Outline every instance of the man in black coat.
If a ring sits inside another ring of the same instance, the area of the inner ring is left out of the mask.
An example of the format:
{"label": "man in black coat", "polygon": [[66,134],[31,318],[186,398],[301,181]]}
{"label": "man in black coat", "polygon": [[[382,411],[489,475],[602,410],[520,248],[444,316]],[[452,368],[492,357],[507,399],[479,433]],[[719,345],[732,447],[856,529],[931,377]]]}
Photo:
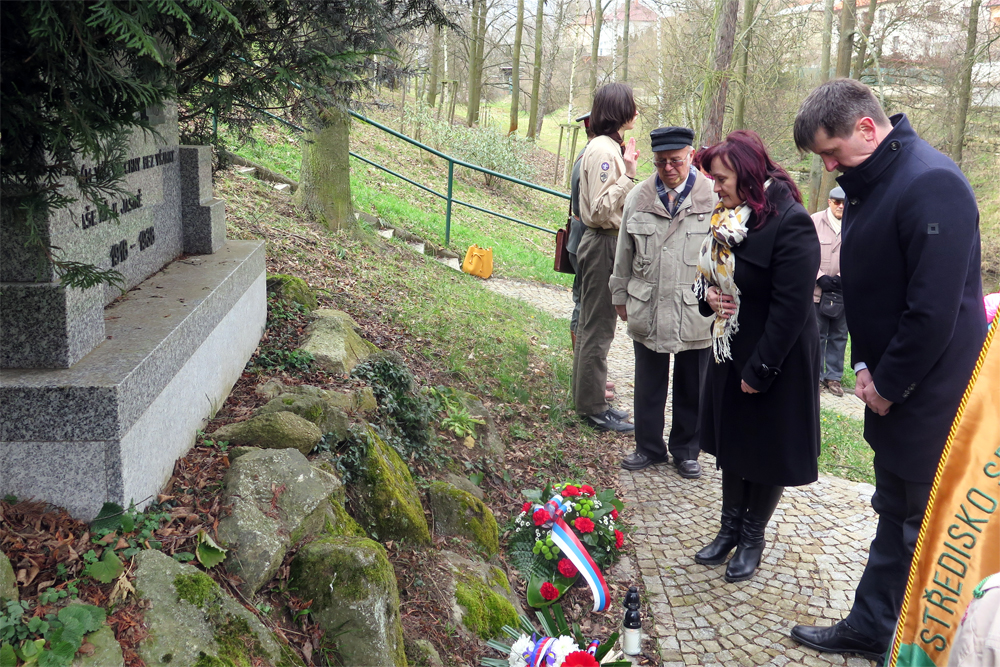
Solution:
{"label": "man in black coat", "polygon": [[864,436],[874,451],[876,490],[871,502],[880,519],[849,617],[832,627],[796,626],[790,635],[800,643],[822,651],[859,654],[878,660],[889,647],[905,590],[908,572],[936,468],[959,404],[985,338],[986,328],[981,285],[979,218],[974,192],[957,164],[917,136],[903,113],[888,118],[869,88],[852,79],[836,79],[816,88],[801,105],[793,127],[797,147],[819,153],[827,170],[843,172],[837,180],[847,195],[842,238],[841,269],[845,306],[852,343],[851,363],[857,373],[856,395],[866,403]]}

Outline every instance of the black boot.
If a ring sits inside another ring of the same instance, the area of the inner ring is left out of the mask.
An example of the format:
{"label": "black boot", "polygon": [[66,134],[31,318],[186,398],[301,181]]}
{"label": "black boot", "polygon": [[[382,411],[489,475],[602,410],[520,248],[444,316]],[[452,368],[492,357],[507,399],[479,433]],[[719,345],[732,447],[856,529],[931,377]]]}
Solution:
{"label": "black boot", "polygon": [[720,531],[714,540],[695,555],[694,559],[697,563],[705,565],[716,565],[724,562],[733,548],[737,546],[740,537],[742,520],[745,509],[745,488],[747,484],[738,473],[723,471],[722,476],[722,489],[723,493]]}
{"label": "black boot", "polygon": [[738,547],[726,570],[725,579],[729,582],[743,581],[751,578],[760,562],[765,543],[764,537],[765,529],[783,493],[783,487],[749,483],[746,502],[747,510],[744,516]]}

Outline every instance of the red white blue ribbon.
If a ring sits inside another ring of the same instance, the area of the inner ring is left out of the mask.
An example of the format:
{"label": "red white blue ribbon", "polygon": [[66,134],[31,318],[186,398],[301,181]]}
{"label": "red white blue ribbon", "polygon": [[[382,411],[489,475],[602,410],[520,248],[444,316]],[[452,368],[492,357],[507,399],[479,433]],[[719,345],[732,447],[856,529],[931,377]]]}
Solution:
{"label": "red white blue ribbon", "polygon": [[591,589],[594,599],[593,612],[602,611],[606,608],[610,595],[609,590],[600,570],[585,547],[563,518],[566,507],[561,494],[557,494],[543,507],[549,515],[552,524],[551,535],[553,542],[560,550],[574,565],[583,577]]}

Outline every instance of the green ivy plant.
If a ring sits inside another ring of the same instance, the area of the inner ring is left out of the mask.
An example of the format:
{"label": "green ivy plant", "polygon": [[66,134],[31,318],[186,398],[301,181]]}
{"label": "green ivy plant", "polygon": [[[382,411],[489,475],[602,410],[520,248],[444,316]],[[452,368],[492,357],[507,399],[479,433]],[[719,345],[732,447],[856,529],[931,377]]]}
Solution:
{"label": "green ivy plant", "polygon": [[25,667],[36,665],[40,667],[63,667],[71,664],[86,635],[97,630],[104,624],[106,613],[102,608],[86,604],[72,604],[43,617],[31,614],[32,604],[26,601],[18,602],[10,601],[0,611],[0,667],[16,667],[19,663]]}

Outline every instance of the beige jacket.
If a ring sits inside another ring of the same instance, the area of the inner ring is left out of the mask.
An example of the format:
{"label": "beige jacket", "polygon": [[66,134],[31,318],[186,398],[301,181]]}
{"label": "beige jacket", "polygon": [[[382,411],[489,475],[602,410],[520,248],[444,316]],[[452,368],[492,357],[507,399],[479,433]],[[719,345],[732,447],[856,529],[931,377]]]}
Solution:
{"label": "beige jacket", "polygon": [[[818,272],[817,279],[823,275],[836,276],[840,275],[840,262],[839,258],[841,246],[841,235],[835,231],[829,220],[830,209],[828,208],[811,215],[819,238],[821,253],[821,260]],[[818,285],[814,289],[814,303],[820,302],[822,291]]]}
{"label": "beige jacket", "polygon": [[634,187],[633,181],[625,175],[625,166],[620,146],[610,137],[602,135],[590,141],[581,159],[580,192],[580,217],[588,227],[618,230],[621,225],[623,204],[627,195]]}
{"label": "beige jacket", "polygon": [[990,577],[976,588],[980,591],[979,597],[974,597],[970,602],[954,639],[949,656],[948,667],[1000,667],[1000,572]]}
{"label": "beige jacket", "polygon": [[710,227],[711,214],[717,201],[711,181],[693,169],[696,173],[695,185],[675,217],[671,219],[656,193],[655,174],[638,185],[625,201],[622,232],[618,238],[614,268],[610,283],[613,304],[626,306],[628,331],[631,338],[657,353],[673,353],[709,347],[711,341],[710,326],[712,319],[700,314],[697,298],[691,288],[695,279],[700,249]]}

